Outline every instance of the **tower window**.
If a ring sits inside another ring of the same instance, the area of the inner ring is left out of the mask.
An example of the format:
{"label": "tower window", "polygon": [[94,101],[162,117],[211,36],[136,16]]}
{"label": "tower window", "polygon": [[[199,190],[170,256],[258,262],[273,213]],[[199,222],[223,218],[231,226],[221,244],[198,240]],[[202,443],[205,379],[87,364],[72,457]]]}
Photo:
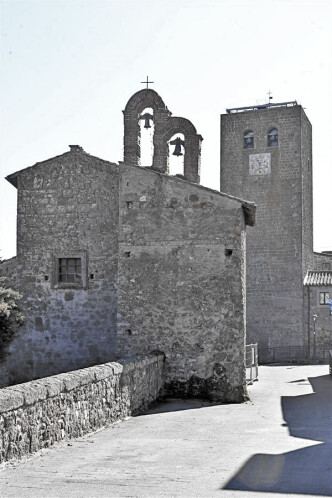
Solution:
{"label": "tower window", "polygon": [[254,132],[252,131],[247,131],[244,135],[244,148],[246,149],[250,148],[254,148]]}
{"label": "tower window", "polygon": [[273,128],[268,134],[268,146],[278,146],[278,130],[275,128]]}

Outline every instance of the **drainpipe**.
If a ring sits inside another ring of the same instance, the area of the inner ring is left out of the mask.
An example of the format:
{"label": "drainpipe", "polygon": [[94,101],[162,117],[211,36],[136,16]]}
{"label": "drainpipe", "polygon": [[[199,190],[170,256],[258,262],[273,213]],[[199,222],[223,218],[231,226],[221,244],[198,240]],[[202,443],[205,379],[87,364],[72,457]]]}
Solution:
{"label": "drainpipe", "polygon": [[309,360],[310,358],[310,327],[311,323],[310,306],[310,285],[308,285],[308,324],[307,329],[308,327],[308,332],[307,345],[308,343],[307,356]]}
{"label": "drainpipe", "polygon": [[313,349],[313,358],[316,359],[316,321],[318,316],[315,312],[313,315],[313,322],[314,326],[313,334],[314,332]]}

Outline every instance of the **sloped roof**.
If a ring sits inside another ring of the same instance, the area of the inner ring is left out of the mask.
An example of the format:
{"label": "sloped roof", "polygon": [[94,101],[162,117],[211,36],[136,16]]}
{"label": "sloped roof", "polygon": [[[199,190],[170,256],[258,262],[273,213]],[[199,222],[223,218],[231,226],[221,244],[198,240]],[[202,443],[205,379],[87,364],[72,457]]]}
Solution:
{"label": "sloped roof", "polygon": [[67,157],[73,154],[81,154],[86,156],[92,159],[97,160],[97,164],[103,163],[114,166],[118,167],[118,163],[113,163],[108,161],[92,155],[84,151],[83,148],[78,145],[70,145],[70,150],[62,154],[53,157],[43,161],[38,162],[33,165],[27,167],[11,174],[4,178],[16,188],[17,188],[17,179],[20,174],[28,170],[31,170],[37,166],[50,164],[54,161],[62,157]]}
{"label": "sloped roof", "polygon": [[308,271],[304,279],[304,280],[303,284],[309,286],[321,286],[325,285],[328,286],[332,286],[332,271]]}
{"label": "sloped roof", "polygon": [[[244,214],[245,224],[249,226],[254,226],[256,222],[256,213],[257,207],[254,202],[247,201],[241,198],[230,195],[211,188],[187,180],[184,176],[180,175],[175,175],[175,176],[166,174],[160,171],[156,170],[151,167],[143,167],[131,164],[130,165],[131,167],[140,169],[141,171],[150,172],[157,175],[164,177],[169,180],[188,183],[197,188],[203,190],[208,191],[215,195],[233,200],[241,204]],[[125,162],[119,162],[120,166]]]}
{"label": "sloped roof", "polygon": [[[228,198],[238,202],[242,205],[246,225],[255,226],[256,210],[257,207],[255,203],[221,192],[205,186],[190,182],[188,180],[174,176],[170,176],[155,170],[150,167],[144,168],[134,165],[130,165],[140,169],[164,176],[169,179],[170,177],[174,181],[185,181],[194,185],[201,189],[207,190],[216,195]],[[110,165],[118,167],[118,164],[110,162],[89,154],[84,151],[83,148],[77,145],[70,145],[70,151],[64,153],[41,162],[37,162],[36,164],[23,169],[7,176],[5,179],[17,189],[17,178],[21,173],[34,168],[37,166],[50,164],[53,161],[61,157],[69,156],[71,154],[82,154],[96,160],[100,163],[104,163]],[[123,164],[121,161],[119,164]]]}

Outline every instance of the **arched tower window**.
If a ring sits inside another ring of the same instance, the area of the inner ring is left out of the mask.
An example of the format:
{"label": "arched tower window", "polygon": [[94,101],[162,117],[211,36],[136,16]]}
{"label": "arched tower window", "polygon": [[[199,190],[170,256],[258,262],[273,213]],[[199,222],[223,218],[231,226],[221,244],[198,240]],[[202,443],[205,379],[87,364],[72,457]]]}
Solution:
{"label": "arched tower window", "polygon": [[268,134],[268,146],[278,146],[278,129],[274,128],[273,129],[272,128]]}
{"label": "arched tower window", "polygon": [[244,134],[244,147],[245,149],[254,148],[254,132],[250,130]]}

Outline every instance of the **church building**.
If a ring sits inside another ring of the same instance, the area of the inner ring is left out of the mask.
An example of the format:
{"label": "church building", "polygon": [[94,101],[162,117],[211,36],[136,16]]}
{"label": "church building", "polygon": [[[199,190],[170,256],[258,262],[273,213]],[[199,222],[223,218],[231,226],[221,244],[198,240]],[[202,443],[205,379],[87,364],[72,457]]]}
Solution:
{"label": "church building", "polygon": [[[329,301],[332,296],[332,253],[313,253],[312,178],[312,148],[311,125],[302,107],[295,102],[231,109],[221,116],[221,192],[200,185],[200,157],[202,138],[188,119],[173,116],[155,90],[143,89],[130,98],[124,110],[124,159],[117,164],[89,155],[80,145],[69,145],[69,151],[9,175],[7,179],[18,191],[17,238],[17,256],[0,264],[0,273],[8,277],[9,284],[23,295],[26,321],[2,356],[0,367],[2,386],[157,351],[164,353],[165,394],[176,396],[194,396],[229,402],[245,400],[245,344],[258,342],[260,362],[324,358],[332,343],[332,318]],[[145,165],[141,147],[146,133],[152,133],[153,164]],[[169,167],[170,153],[183,158],[183,174],[171,175]]]}
{"label": "church building", "polygon": [[[18,191],[17,256],[0,265],[1,273],[7,275],[11,286],[23,294],[26,321],[5,352],[0,368],[2,383],[7,385],[155,351],[165,353],[165,393],[178,396],[196,396],[222,401],[242,401],[245,397],[245,259],[246,227],[254,225],[256,207],[253,203],[199,185],[201,137],[191,122],[183,117],[173,117],[161,98],[154,90],[144,89],[131,96],[124,110],[124,160],[117,165],[90,155],[77,145],[71,145],[69,151],[9,175],[7,179]],[[153,126],[153,162],[148,167],[141,163],[141,137]],[[170,176],[169,171],[170,146],[176,155],[185,157],[183,175]]]}

